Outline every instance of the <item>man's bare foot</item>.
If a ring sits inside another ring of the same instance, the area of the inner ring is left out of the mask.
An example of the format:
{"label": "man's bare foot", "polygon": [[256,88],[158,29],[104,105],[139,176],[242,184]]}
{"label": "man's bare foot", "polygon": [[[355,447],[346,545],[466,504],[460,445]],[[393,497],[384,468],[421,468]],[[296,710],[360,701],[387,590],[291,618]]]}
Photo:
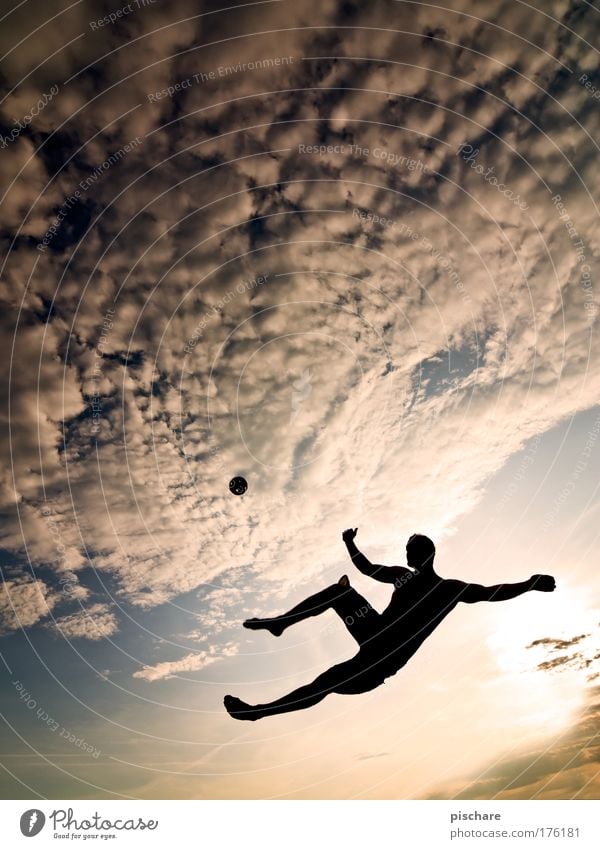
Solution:
{"label": "man's bare foot", "polygon": [[273,636],[280,637],[285,627],[281,623],[276,620],[255,618],[251,618],[243,622],[243,627],[253,630],[262,630],[260,629],[268,630]]}
{"label": "man's bare foot", "polygon": [[259,710],[235,697],[227,694],[224,698],[224,706],[232,718],[239,720],[245,720],[254,721],[260,718]]}

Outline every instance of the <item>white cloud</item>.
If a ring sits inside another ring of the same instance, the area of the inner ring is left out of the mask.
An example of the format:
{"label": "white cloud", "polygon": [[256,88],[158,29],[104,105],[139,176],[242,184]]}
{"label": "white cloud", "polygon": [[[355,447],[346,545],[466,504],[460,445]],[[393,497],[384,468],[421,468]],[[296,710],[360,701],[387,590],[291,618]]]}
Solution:
{"label": "white cloud", "polygon": [[4,580],[0,588],[0,634],[31,627],[49,614],[59,599],[59,595],[55,593],[42,581],[24,577]]}
{"label": "white cloud", "polygon": [[230,657],[238,653],[238,646],[234,644],[229,644],[217,649],[213,646],[206,650],[198,653],[191,653],[176,661],[166,661],[153,665],[148,665],[133,673],[133,677],[151,682],[171,678],[182,672],[197,672],[225,657]]}
{"label": "white cloud", "polygon": [[[419,34],[443,25],[439,36],[462,47],[358,26],[330,36],[340,60],[300,61],[322,46],[311,29],[283,33],[277,50],[297,57],[285,70],[287,93],[251,97],[281,82],[282,71],[240,74],[193,86],[181,97],[182,114],[204,108],[156,132],[98,181],[89,197],[95,212],[106,209],[94,231],[67,257],[46,252],[28,288],[24,256],[37,256],[26,244],[7,263],[8,301],[23,294],[26,326],[20,326],[12,376],[12,440],[1,445],[8,473],[2,479],[4,547],[62,571],[91,565],[116,581],[121,598],[145,608],[163,604],[237,568],[281,594],[331,568],[343,555],[338,534],[350,519],[383,548],[415,526],[446,534],[478,498],[484,483],[528,437],[597,402],[600,374],[590,368],[589,329],[573,246],[538,174],[554,182],[586,242],[587,261],[597,269],[598,239],[586,187],[593,173],[584,131],[537,87],[502,64],[533,68],[558,91],[561,49],[575,66],[583,54],[582,42],[568,39],[543,16],[511,8],[510,21],[534,25],[537,51],[524,40],[497,43],[498,30],[462,15],[410,7],[410,25]],[[101,132],[80,154],[90,167],[134,137],[172,117],[173,100],[150,104],[145,94],[198,71],[197,53],[153,63],[195,42],[194,27],[175,26],[116,53],[103,70],[111,84],[138,69],[141,55],[152,66],[72,118],[71,132],[84,140],[135,102],[143,104],[107,137]],[[25,179],[9,192],[14,227],[32,202],[36,213],[26,232],[44,234],[51,206],[69,196],[81,169],[72,162],[37,202],[45,172],[38,152]],[[273,54],[271,39],[224,40],[261,14],[250,9],[219,18],[219,46],[201,54],[206,69]],[[470,140],[480,148],[480,160],[526,199],[531,211],[525,215],[454,153],[459,142]],[[552,127],[583,178],[579,183],[559,150],[510,105],[552,116]],[[479,356],[446,383],[427,372],[446,350],[459,360],[469,347]],[[86,100],[87,77],[74,100],[65,88],[40,116],[40,130]],[[339,23],[338,5],[318,3],[294,11],[299,20]],[[294,381],[309,368],[312,392],[290,423]],[[101,410],[97,443],[91,430],[89,393],[98,361]],[[424,161],[428,173],[388,164],[376,150]],[[245,471],[251,486],[243,501],[228,494],[228,478]],[[298,144],[344,143],[343,153],[299,155]],[[165,21],[153,10],[122,22],[134,32]],[[356,206],[388,218],[395,226],[381,229],[351,215]],[[354,23],[377,26],[384,5],[357,10]],[[68,77],[64,55],[43,66],[48,79]],[[108,307],[116,309],[99,361],[95,353]],[[20,167],[27,150],[16,144],[7,151],[11,167]],[[589,111],[586,97],[568,100],[582,122]],[[216,17],[198,20],[205,39],[215,34]],[[273,5],[269,14],[291,26],[288,11]],[[38,318],[56,293],[55,309],[45,325]],[[164,156],[150,176],[114,197]],[[377,61],[401,53],[408,67]],[[141,352],[140,360],[123,365],[126,349]],[[92,59],[77,42],[74,63]],[[491,1],[484,9],[492,21],[500,8]],[[489,43],[497,60],[476,55]],[[202,322],[192,354],[184,349]],[[266,272],[267,284],[242,285]],[[484,132],[492,120],[499,139]],[[42,514],[50,500],[53,524]],[[370,152],[348,153],[350,143]],[[120,43],[107,31],[109,48]]]}
{"label": "white cloud", "polygon": [[95,603],[76,612],[55,619],[49,627],[56,630],[68,640],[78,638],[87,639],[97,641],[113,636],[118,630],[118,624],[116,615],[109,605],[100,603]]}

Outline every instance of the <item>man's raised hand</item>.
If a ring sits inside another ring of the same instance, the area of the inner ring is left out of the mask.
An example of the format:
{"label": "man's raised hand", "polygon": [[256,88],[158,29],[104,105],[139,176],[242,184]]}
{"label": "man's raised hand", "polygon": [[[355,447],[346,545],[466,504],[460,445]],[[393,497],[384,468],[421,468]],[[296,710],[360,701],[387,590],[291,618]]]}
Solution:
{"label": "man's raised hand", "polygon": [[544,592],[553,592],[556,588],[556,584],[555,580],[552,576],[548,575],[537,574],[530,577],[531,587],[532,590]]}
{"label": "man's raised hand", "polygon": [[353,529],[348,529],[343,532],[342,537],[343,541],[346,543],[353,541],[357,533],[358,527]]}

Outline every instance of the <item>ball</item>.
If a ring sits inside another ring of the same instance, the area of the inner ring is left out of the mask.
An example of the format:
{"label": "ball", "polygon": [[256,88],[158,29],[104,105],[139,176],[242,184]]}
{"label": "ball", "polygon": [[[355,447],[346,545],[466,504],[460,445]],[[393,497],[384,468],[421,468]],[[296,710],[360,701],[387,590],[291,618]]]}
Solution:
{"label": "ball", "polygon": [[248,484],[245,478],[241,476],[235,476],[230,480],[229,485],[230,492],[235,495],[242,495],[246,492],[248,488]]}

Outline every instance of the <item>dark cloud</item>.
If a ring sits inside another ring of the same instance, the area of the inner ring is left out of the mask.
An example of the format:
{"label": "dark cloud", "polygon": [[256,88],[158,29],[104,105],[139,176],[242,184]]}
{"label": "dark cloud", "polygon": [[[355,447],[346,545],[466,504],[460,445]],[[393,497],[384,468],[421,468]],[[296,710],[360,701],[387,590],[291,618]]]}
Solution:
{"label": "dark cloud", "polygon": [[582,634],[569,639],[541,638],[531,642],[526,648],[532,648],[542,646],[552,650],[563,650],[579,643],[590,636],[589,634]]}
{"label": "dark cloud", "polygon": [[375,759],[388,756],[390,752],[377,752],[379,753],[365,754],[361,754],[356,756],[358,760],[366,760]]}
{"label": "dark cloud", "polygon": [[[597,661],[600,657],[598,653],[598,643],[597,632],[581,634],[568,638],[556,638],[546,637],[532,641],[526,648],[537,650],[538,658],[542,650],[544,658],[549,655],[548,659],[541,660],[536,667],[541,671],[561,669],[581,670],[586,672],[587,681],[593,681],[598,676]],[[562,653],[575,646],[579,647],[576,652],[567,654]]]}

